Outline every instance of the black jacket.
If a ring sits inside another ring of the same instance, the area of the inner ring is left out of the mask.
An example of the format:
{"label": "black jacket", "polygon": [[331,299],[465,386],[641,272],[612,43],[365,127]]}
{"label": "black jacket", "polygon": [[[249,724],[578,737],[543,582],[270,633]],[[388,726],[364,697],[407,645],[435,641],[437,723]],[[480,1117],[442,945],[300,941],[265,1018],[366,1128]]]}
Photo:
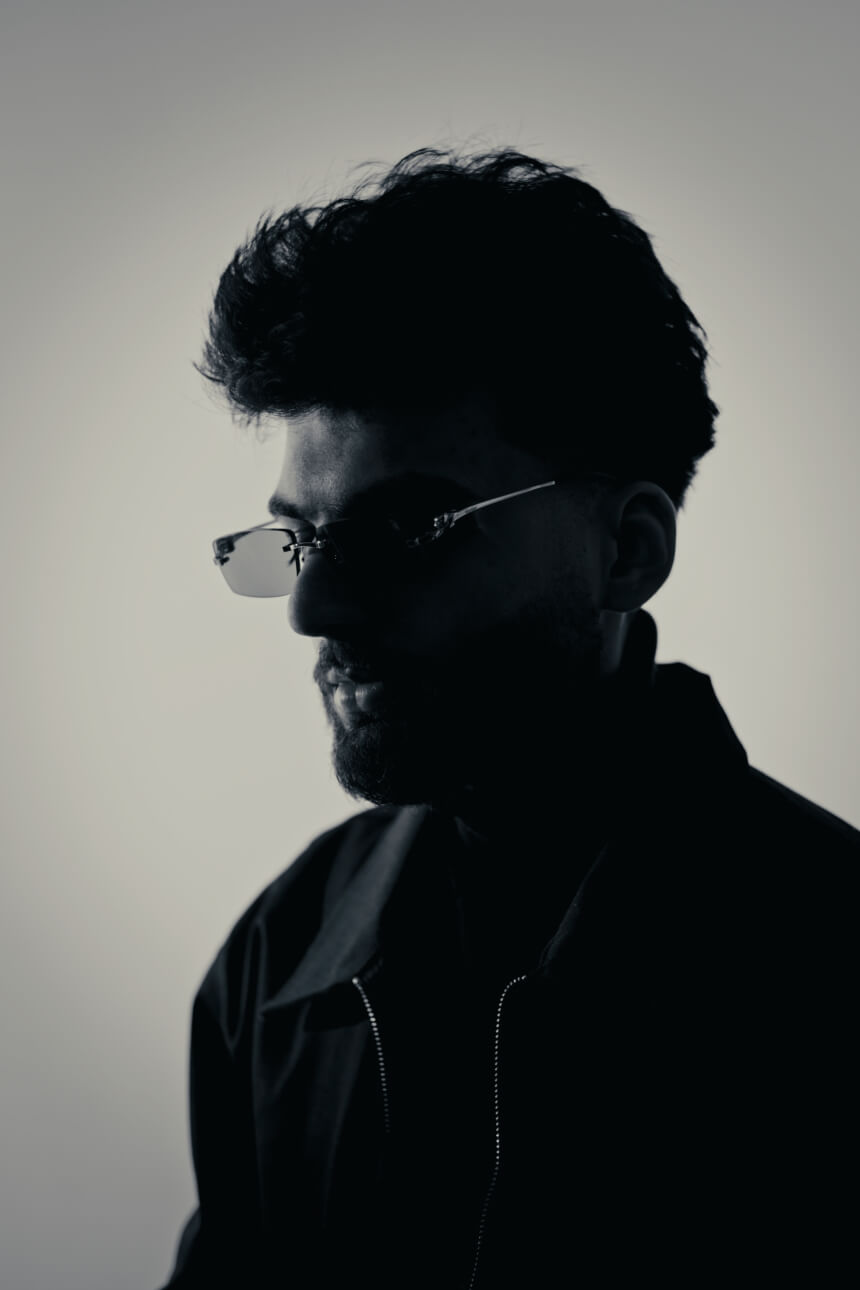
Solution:
{"label": "black jacket", "polygon": [[[451,822],[424,808],[379,808],[363,812],[318,838],[243,914],[215,959],[194,1000],[191,1041],[191,1131],[200,1203],[181,1237],[169,1290],[225,1286],[289,1290],[360,1285],[439,1288],[576,1286],[843,1285],[857,1277],[850,1239],[856,1151],[849,1136],[857,1085],[853,1053],[858,831],[750,766],[706,676],[682,664],[652,665],[649,707],[630,738],[610,829],[581,855],[574,897],[531,948],[502,932],[483,953],[479,921],[464,919],[469,893],[443,876],[464,872],[461,840]],[[506,912],[528,904],[529,856],[523,856],[523,882]],[[575,817],[568,836],[558,838],[559,864],[578,847]]]}

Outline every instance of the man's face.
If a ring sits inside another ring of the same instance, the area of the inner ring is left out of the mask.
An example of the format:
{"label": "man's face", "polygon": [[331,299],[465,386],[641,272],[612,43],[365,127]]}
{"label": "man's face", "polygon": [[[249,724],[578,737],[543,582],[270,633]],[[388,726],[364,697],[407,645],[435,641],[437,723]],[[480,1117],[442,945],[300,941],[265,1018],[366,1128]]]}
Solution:
{"label": "man's face", "polygon": [[[318,552],[310,552],[288,603],[293,630],[322,638],[315,676],[334,733],[334,771],[345,790],[369,801],[455,806],[464,793],[510,782],[517,769],[551,757],[559,742],[576,744],[578,720],[584,722],[601,672],[600,549],[583,492],[574,485],[549,488],[479,511],[404,565],[386,560],[369,540],[361,568],[349,575]],[[336,519],[392,517],[417,533],[437,514],[553,479],[551,467],[496,438],[488,406],[475,397],[443,413],[356,415],[320,411],[290,421],[278,496],[289,500],[289,513],[316,527]]]}

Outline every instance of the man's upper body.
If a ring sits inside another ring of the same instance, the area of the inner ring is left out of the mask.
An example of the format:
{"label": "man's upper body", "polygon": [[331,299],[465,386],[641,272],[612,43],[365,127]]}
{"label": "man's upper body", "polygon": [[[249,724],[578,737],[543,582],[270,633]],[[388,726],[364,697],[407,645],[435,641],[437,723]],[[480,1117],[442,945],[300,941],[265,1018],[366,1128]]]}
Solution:
{"label": "man's upper body", "polygon": [[334,770],[349,793],[376,805],[316,840],[243,914],[205,977],[193,1005],[190,1122],[200,1202],[181,1239],[170,1290],[216,1286],[316,1288],[371,1282],[381,1287],[619,1286],[775,1283],[802,1273],[808,1283],[837,1284],[845,1271],[853,922],[858,831],[751,767],[706,677],[684,664],[656,665],[656,624],[643,608],[671,573],[683,493],[714,436],[701,330],[634,223],[570,173],[511,153],[451,165],[423,155],[400,162],[375,196],[262,224],[225,273],[215,302],[205,371],[245,413],[289,416],[284,466],[268,522],[215,541],[216,562],[239,595],[287,595],[290,626],[321,641],[315,676],[332,729]]}
{"label": "man's upper body", "polygon": [[252,903],[220,951],[194,1002],[192,1044],[192,1126],[200,1205],[184,1234],[171,1287],[388,1285],[392,1286],[627,1285],[775,1284],[802,1271],[804,1284],[837,1284],[847,1268],[852,1161],[846,1115],[852,1053],[858,831],[751,767],[705,675],[681,664],[652,666],[655,626],[644,610],[630,641],[648,715],[628,727],[611,785],[617,809],[583,824],[573,806],[553,849],[500,857],[464,834],[452,817],[420,807],[381,807],[359,814],[320,838]]}

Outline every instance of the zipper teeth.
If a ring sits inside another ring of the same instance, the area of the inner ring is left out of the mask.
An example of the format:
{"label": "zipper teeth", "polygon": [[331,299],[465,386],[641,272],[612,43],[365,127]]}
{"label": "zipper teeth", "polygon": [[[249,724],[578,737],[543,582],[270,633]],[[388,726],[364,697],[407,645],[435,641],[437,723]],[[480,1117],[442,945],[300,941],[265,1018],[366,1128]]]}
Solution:
{"label": "zipper teeth", "polygon": [[377,1055],[382,1092],[384,1125],[386,1135],[390,1134],[390,1122],[388,1085],[385,1064],[380,1032],[378,1022],[364,985],[358,976],[351,979],[361,997],[369,1019]]}
{"label": "zipper teeth", "polygon": [[500,1033],[502,1012],[506,996],[512,987],[526,979],[525,974],[513,978],[504,988],[498,1003],[495,1026],[493,1060],[493,1094],[495,1149],[494,1168],[485,1198],[479,1224],[471,1276],[468,1285],[468,1290],[472,1290],[475,1284],[487,1218],[500,1171],[501,1155],[500,1100]]}

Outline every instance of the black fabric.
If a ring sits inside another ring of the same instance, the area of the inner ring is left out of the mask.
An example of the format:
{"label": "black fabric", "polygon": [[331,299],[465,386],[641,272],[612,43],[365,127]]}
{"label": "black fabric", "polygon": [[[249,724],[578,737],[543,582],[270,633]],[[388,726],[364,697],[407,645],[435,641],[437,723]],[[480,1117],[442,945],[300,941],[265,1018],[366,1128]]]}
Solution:
{"label": "black fabric", "polygon": [[[457,821],[421,808],[367,810],[318,839],[245,911],[200,986],[191,1017],[191,1126],[200,1204],[181,1237],[169,1290],[209,1287],[464,1287],[779,1284],[842,1284],[854,1270],[848,1217],[856,1072],[853,1067],[857,830],[751,767],[706,677],[681,664],[655,665],[656,628],[641,611],[608,706],[588,793],[572,791],[569,824],[552,848],[520,854],[483,842]],[[500,1167],[495,1183],[494,1042],[502,992],[498,1067]],[[376,1039],[354,977],[358,975],[374,1013]]]}

